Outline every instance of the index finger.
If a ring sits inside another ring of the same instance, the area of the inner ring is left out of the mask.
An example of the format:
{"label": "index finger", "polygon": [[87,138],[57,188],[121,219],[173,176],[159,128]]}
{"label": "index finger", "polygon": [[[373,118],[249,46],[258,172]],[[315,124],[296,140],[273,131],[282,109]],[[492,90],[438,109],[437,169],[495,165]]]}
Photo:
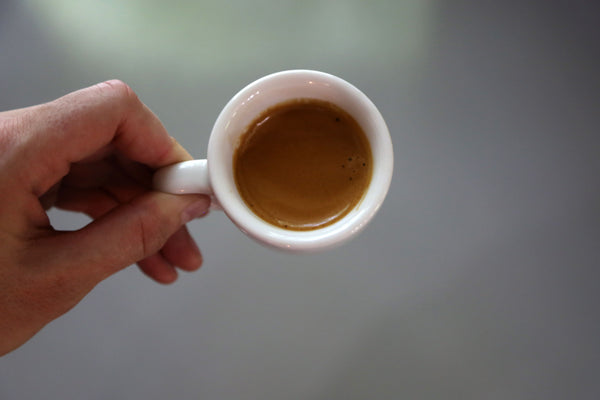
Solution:
{"label": "index finger", "polygon": [[30,154],[36,155],[35,164],[45,167],[37,171],[35,185],[40,193],[44,193],[54,183],[68,172],[70,164],[87,158],[106,146],[111,145],[129,159],[155,168],[190,159],[190,154],[171,137],[155,114],[143,103],[129,86],[118,80],[111,80],[69,94],[51,102],[28,109],[26,126],[34,129],[26,129],[26,139],[31,149]]}

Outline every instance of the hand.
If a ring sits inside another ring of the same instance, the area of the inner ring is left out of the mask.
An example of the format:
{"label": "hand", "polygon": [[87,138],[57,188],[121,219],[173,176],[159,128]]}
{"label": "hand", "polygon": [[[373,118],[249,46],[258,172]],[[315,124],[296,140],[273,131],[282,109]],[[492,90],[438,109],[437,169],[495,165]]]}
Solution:
{"label": "hand", "polygon": [[[7,353],[25,342],[46,324],[71,309],[98,283],[112,274],[136,262],[144,273],[161,283],[170,283],[177,278],[176,266],[185,270],[194,270],[200,267],[202,258],[184,223],[207,212],[210,200],[204,195],[177,196],[151,191],[151,172],[159,167],[190,159],[190,155],[170,137],[156,116],[142,103],[128,86],[119,81],[109,81],[68,95],[43,105],[0,113],[0,355]],[[85,213],[94,220],[82,229],[70,232],[59,232],[52,228],[45,210],[51,205]]]}

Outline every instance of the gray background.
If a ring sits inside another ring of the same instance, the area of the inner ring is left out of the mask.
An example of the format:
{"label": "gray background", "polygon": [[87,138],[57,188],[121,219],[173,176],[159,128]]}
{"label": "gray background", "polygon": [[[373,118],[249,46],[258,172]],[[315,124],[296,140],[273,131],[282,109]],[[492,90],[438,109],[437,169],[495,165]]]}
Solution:
{"label": "gray background", "polygon": [[[197,157],[203,157],[212,123],[227,100],[241,87],[262,75],[288,68],[313,68],[333,73],[354,83],[378,105],[391,130],[396,160],[391,191],[379,214],[359,237],[338,249],[315,255],[292,256],[261,247],[238,231],[222,214],[214,213],[189,225],[204,253],[206,263],[198,273],[183,274],[173,286],[156,285],[131,267],[103,282],[71,312],[52,323],[21,348],[0,359],[0,399],[400,399],[600,399],[600,137],[600,9],[586,1],[259,1],[4,1],[0,3],[0,110],[40,103],[108,78],[123,78],[160,117],[169,131]],[[52,222],[58,229],[76,229],[89,221],[84,217],[52,211]]]}

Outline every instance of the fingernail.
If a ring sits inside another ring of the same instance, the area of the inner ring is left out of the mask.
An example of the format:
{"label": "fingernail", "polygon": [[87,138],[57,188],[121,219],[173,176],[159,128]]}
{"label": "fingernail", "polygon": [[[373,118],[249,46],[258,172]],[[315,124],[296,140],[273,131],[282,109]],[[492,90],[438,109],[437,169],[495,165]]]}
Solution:
{"label": "fingernail", "polygon": [[186,207],[182,213],[181,216],[183,224],[207,214],[210,201],[206,199],[202,199],[195,202]]}

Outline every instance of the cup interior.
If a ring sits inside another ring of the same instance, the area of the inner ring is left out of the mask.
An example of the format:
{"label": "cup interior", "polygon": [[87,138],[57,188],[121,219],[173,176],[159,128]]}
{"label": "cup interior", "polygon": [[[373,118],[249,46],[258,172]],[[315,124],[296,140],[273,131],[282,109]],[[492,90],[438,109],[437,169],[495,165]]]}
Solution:
{"label": "cup interior", "polygon": [[[214,194],[229,217],[242,231],[262,242],[275,247],[296,251],[310,251],[330,247],[348,238],[363,228],[376,213],[384,199],[390,184],[393,167],[392,145],[387,127],[380,113],[371,101],[361,91],[342,79],[322,72],[306,70],[293,70],[276,73],[262,78],[248,85],[234,96],[223,109],[216,121],[210,137],[207,154],[209,175]],[[369,187],[359,204],[339,221],[323,228],[309,231],[298,231],[286,230],[270,224],[255,215],[246,205],[237,190],[234,178],[233,157],[240,140],[240,136],[254,119],[265,110],[279,103],[298,98],[308,98],[324,100],[335,104],[350,113],[362,127],[370,143],[373,159],[373,173]]]}

